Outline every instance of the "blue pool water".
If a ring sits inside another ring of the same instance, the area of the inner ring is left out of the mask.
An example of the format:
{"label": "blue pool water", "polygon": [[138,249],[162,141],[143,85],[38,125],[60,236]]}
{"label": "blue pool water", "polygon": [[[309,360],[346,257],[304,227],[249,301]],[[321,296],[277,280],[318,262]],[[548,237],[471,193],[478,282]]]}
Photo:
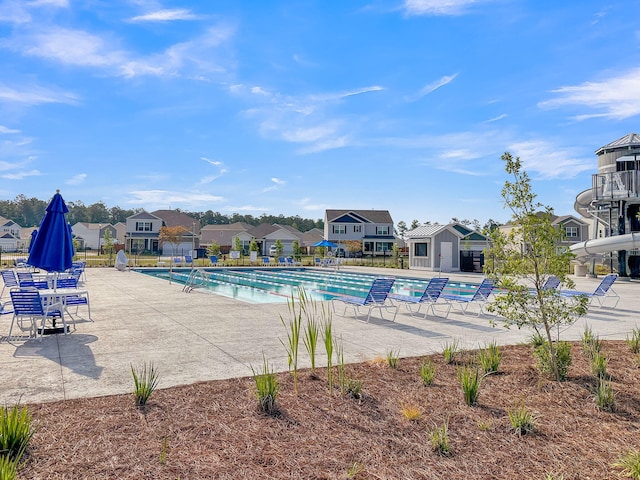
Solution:
{"label": "blue pool water", "polygon": [[[329,270],[325,271],[302,268],[207,268],[199,269],[191,281],[189,279],[192,272],[190,268],[158,269],[147,269],[139,268],[134,271],[182,284],[189,283],[195,288],[251,303],[285,303],[292,295],[297,296],[298,288],[304,288],[307,294],[314,300],[327,300],[344,295],[365,297],[377,275]],[[400,294],[420,296],[429,280],[406,277],[396,277],[392,292]],[[474,292],[478,284],[449,282],[445,289],[446,293],[462,295]]]}

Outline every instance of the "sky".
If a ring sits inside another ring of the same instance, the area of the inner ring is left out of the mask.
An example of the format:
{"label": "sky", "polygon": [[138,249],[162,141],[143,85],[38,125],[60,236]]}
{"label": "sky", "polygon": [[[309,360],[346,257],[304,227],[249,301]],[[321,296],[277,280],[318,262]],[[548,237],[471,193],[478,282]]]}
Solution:
{"label": "sky", "polygon": [[48,201],[58,188],[66,200],[88,205],[101,201],[108,207],[212,211],[224,214],[280,215],[322,219],[326,209],[388,209],[394,221],[447,223],[451,218],[506,221],[511,217],[499,194],[507,176],[500,156],[506,151],[520,157],[541,203],[552,206],[558,215],[577,215],[573,207],[576,194],[591,187],[591,175],[597,173],[597,149],[627,134],[640,132],[640,8],[638,0],[597,1],[593,0],[286,0],[276,1],[200,0],[0,0],[0,199],[11,200],[20,194]]}

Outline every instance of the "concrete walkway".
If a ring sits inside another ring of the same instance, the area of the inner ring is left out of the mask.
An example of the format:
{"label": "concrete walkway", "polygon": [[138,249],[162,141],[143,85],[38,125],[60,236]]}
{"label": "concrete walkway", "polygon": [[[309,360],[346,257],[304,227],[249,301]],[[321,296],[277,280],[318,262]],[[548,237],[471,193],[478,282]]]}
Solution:
{"label": "concrete walkway", "polygon": [[[281,342],[287,338],[287,331],[280,320],[289,318],[287,304],[250,304],[203,292],[184,293],[180,285],[137,273],[95,268],[87,270],[86,288],[90,291],[92,322],[79,318],[76,330],[69,335],[46,336],[43,340],[6,341],[11,315],[0,317],[0,368],[3,374],[0,404],[29,403],[132,392],[131,365],[138,366],[151,361],[160,370],[160,388],[203,381],[251,375],[251,366],[261,367],[263,353],[276,370],[287,370],[286,352]],[[395,322],[373,318],[369,324],[351,318],[333,317],[333,335],[342,338],[346,362],[356,362],[384,356],[392,349],[405,357],[441,352],[444,344],[455,339],[464,347],[475,348],[493,340],[503,345],[527,341],[531,331],[489,326],[489,317],[471,317],[452,312],[447,320],[435,317],[411,318],[402,307]],[[567,329],[562,336],[566,339],[580,339],[586,322],[602,339],[622,339],[640,323],[640,283],[621,279],[613,286],[622,298],[616,309],[592,308],[586,317]],[[429,278],[433,273],[366,268],[363,272]],[[578,289],[592,292],[601,279],[575,278]],[[465,274],[449,274],[451,280],[481,281],[481,275]],[[302,366],[309,366],[306,352],[301,344]],[[317,365],[325,365],[325,356],[321,352]],[[86,311],[81,307],[79,315],[86,318]],[[343,267],[349,270],[359,270],[355,267]]]}

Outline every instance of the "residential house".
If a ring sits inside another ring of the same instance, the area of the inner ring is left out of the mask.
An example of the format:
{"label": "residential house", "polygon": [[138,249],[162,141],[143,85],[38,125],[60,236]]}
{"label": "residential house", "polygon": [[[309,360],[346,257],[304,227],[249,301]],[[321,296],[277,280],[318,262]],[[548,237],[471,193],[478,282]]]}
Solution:
{"label": "residential house", "polygon": [[320,242],[324,239],[324,232],[318,228],[314,228],[306,232],[303,232],[302,237],[302,241],[301,246],[306,250],[307,254],[313,254],[315,248],[313,245]]}
{"label": "residential house", "polygon": [[200,226],[199,221],[188,215],[177,210],[158,210],[150,213],[154,216],[162,220],[162,226],[167,227],[183,227],[185,231],[178,244],[164,243],[161,247],[163,255],[176,256],[193,255],[192,251],[199,247],[199,242]]}
{"label": "residential house", "polygon": [[264,223],[251,228],[248,232],[258,244],[261,255],[268,255],[271,246],[275,245],[278,239],[283,247],[282,255],[291,255],[293,252],[293,242],[298,241],[299,245],[302,246],[303,233],[292,227],[287,225],[271,224]]}
{"label": "residential house", "polygon": [[28,244],[21,240],[21,227],[15,222],[0,216],[0,247],[1,251],[14,252],[20,250],[24,250]]}
{"label": "residential house", "polygon": [[126,227],[126,223],[120,222],[119,222],[114,225],[113,225],[116,231],[116,238],[119,244],[124,245],[125,243]]}
{"label": "residential house", "polygon": [[[570,215],[559,216],[551,215],[551,223],[558,228],[562,228],[565,233],[565,237],[558,245],[558,249],[567,249],[572,245],[589,239],[589,223]],[[509,222],[499,227],[501,232],[508,235],[513,228],[513,224]]]}
{"label": "residential house", "polygon": [[99,250],[104,244],[104,237],[107,231],[113,240],[114,244],[117,243],[117,230],[113,225],[105,223],[98,223],[78,222],[72,226],[72,231],[74,236],[81,244],[84,249],[88,249]]}
{"label": "residential house", "polygon": [[346,241],[361,241],[363,254],[387,255],[393,248],[395,241],[393,220],[388,210],[326,210],[324,221],[324,238],[343,247]]}
{"label": "residential house", "polygon": [[482,272],[484,261],[483,251],[488,245],[489,238],[466,226],[456,222],[445,225],[435,224],[421,226],[405,233],[409,254],[409,269],[449,272],[456,271]]}
{"label": "residential house", "polygon": [[243,250],[243,254],[248,254],[250,242],[254,237],[249,232],[254,226],[243,222],[237,222],[232,224],[216,224],[203,226],[200,231],[200,245],[207,248],[214,242],[219,246],[222,254],[227,254],[235,247],[235,238],[238,237]]}
{"label": "residential house", "polygon": [[159,253],[159,233],[160,229],[163,225],[162,219],[145,211],[143,211],[126,218],[125,247],[126,251],[132,254],[138,254],[144,252]]}

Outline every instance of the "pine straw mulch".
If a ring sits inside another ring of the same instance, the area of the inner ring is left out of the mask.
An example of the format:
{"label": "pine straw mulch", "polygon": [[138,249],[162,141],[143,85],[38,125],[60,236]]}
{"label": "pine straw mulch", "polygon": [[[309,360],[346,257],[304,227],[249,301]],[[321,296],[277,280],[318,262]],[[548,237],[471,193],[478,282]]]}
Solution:
{"label": "pine straw mulch", "polygon": [[[270,417],[258,412],[253,378],[232,379],[157,390],[143,410],[135,408],[132,394],[76,400],[28,406],[38,426],[18,477],[24,479],[134,478],[139,479],[269,478],[444,479],[596,479],[619,478],[620,473],[610,465],[629,449],[640,447],[639,423],[640,393],[638,362],[624,341],[604,342],[603,353],[610,359],[608,368],[617,397],[615,414],[597,410],[593,397],[595,381],[579,342],[572,345],[573,364],[566,382],[558,383],[539,377],[529,345],[504,347],[500,373],[486,376],[481,386],[478,406],[465,405],[456,375],[457,366],[445,364],[442,355],[430,356],[437,368],[435,383],[429,387],[422,386],[417,369],[426,357],[401,359],[396,370],[387,366],[386,359],[348,366],[348,376],[363,382],[363,397],[360,401],[328,390],[325,368],[318,370],[316,377],[306,370],[299,373],[299,394],[295,396],[291,374],[280,374],[279,414]],[[536,417],[536,432],[519,437],[511,431],[507,413],[523,401]],[[448,422],[452,453],[447,457],[435,453],[430,443],[429,430]],[[417,406],[422,413],[418,420],[407,420],[401,411],[403,407]],[[466,364],[472,357],[472,353],[464,353],[458,361]]]}

